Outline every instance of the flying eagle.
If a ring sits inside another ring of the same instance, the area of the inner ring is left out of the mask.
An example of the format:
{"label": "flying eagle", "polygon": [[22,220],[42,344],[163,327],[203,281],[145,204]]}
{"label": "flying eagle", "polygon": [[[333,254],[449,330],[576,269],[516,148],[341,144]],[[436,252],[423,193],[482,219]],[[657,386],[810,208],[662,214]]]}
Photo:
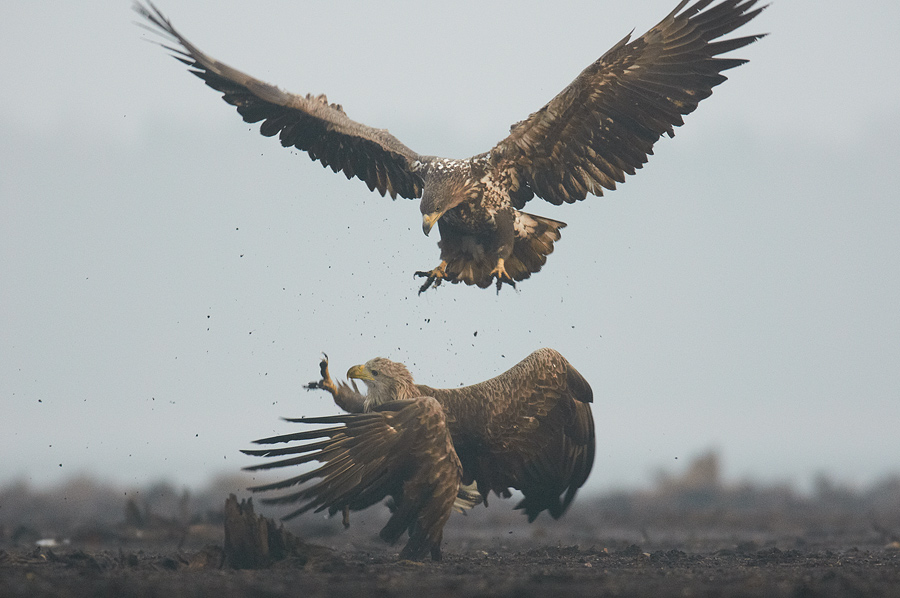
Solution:
{"label": "flying eagle", "polygon": [[157,8],[136,3],[134,8],[155,27],[154,31],[181,47],[165,46],[237,110],[247,123],[261,122],[260,131],[264,136],[279,136],[282,145],[306,151],[311,158],[350,178],[357,177],[382,195],[419,198],[425,235],[437,224],[440,232],[441,263],[432,270],[414,273],[426,279],[419,292],[445,281],[488,287],[495,280],[498,287],[528,278],[542,267],[566,223],[520,211],[535,195],[555,205],[575,202],[613,189],[644,164],[662,133],[674,137],[674,128],[727,78],[721,72],[741,65],[747,60],[718,57],[760,39],[762,35],[720,39],[757,16],[764,9],[754,0],[699,0],[690,6],[684,0],[657,25],[633,42],[626,36],[541,109],[511,127],[510,134],[489,151],[464,160],[418,155],[388,132],[352,121],[339,104],[329,103],[325,95],[295,95],[240,72],[203,53],[180,34]]}
{"label": "flying eagle", "polygon": [[321,362],[322,380],[307,386],[330,391],[337,405],[350,413],[343,415],[286,420],[291,422],[338,425],[260,439],[257,444],[312,441],[295,446],[242,451],[248,455],[289,458],[253,466],[247,470],[262,470],[318,461],[322,466],[280,482],[253,487],[253,491],[283,489],[321,478],[317,483],[264,502],[272,504],[302,503],[286,520],[311,510],[344,513],[346,525],[349,510],[360,510],[391,497],[392,515],[379,535],[393,545],[407,530],[410,538],[399,557],[418,560],[428,555],[439,561],[443,527],[453,509],[470,508],[482,501],[487,505],[489,492],[510,498],[510,489],[520,490],[525,497],[515,508],[524,510],[530,523],[545,509],[554,519],[562,516],[589,475],[595,454],[595,435],[591,411],[592,389],[578,371],[559,353],[548,348],[537,350],[502,375],[474,385],[455,389],[437,389],[415,383],[405,365],[378,357],[348,370],[348,378],[362,380],[368,388],[367,395],[343,382],[336,386],[329,376],[327,358]]}

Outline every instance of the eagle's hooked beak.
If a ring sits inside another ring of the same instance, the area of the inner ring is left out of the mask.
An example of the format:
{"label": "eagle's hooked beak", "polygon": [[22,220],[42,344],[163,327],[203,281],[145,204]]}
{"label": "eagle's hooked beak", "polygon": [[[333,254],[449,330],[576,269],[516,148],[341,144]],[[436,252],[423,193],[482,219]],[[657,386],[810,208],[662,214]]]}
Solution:
{"label": "eagle's hooked beak", "polygon": [[347,374],[347,378],[353,378],[361,380],[374,380],[374,378],[367,368],[363,365],[355,365],[348,370]]}
{"label": "eagle's hooked beak", "polygon": [[442,212],[434,212],[423,215],[423,231],[426,236],[428,236],[435,223],[439,220],[442,215]]}

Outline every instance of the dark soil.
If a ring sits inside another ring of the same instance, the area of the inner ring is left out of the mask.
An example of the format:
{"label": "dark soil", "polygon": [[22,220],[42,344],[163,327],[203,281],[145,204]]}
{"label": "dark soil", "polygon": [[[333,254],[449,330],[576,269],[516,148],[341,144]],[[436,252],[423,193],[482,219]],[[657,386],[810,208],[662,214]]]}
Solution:
{"label": "dark soil", "polygon": [[[135,538],[110,547],[108,543],[46,547],[12,547],[0,552],[0,596],[367,596],[647,596],[900,596],[900,544],[864,515],[819,521],[814,527],[798,519],[771,516],[735,521],[732,515],[674,520],[666,527],[657,518],[647,526],[625,527],[604,522],[604,515],[585,506],[559,521],[539,521],[530,528],[503,504],[467,517],[454,516],[449,523],[441,563],[397,561],[398,548],[382,545],[376,538],[379,521],[370,521],[367,513],[357,514],[352,529],[342,533],[339,519],[327,522],[335,535],[317,536],[307,552],[278,562],[266,569],[240,570],[225,568],[221,541],[194,548],[189,541],[145,542]],[[489,510],[504,509],[502,516],[488,517]]]}
{"label": "dark soil", "polygon": [[219,555],[214,548],[194,553],[179,552],[157,553],[142,550],[18,549],[0,553],[0,596],[364,596],[710,596],[900,596],[900,549],[835,547],[828,549],[783,549],[759,546],[752,542],[730,549],[696,553],[677,549],[659,550],[633,545],[622,548],[538,545],[525,551],[511,548],[493,550],[471,549],[461,553],[449,552],[441,563],[396,561],[396,553],[336,552],[311,559],[289,559],[263,570],[218,569]]}
{"label": "dark soil", "polygon": [[[891,479],[864,492],[851,492],[824,482],[808,497],[786,488],[723,487],[714,476],[680,479],[662,480],[654,491],[578,498],[569,513],[557,522],[543,515],[530,526],[510,502],[492,498],[490,508],[478,507],[467,516],[453,514],[445,529],[442,562],[397,561],[401,545],[387,546],[376,537],[388,511],[377,506],[351,516],[351,529],[344,530],[339,516],[330,520],[307,514],[285,527],[302,541],[301,548],[265,568],[236,570],[226,565],[223,524],[209,508],[200,519],[180,500],[181,515],[168,518],[130,504],[121,507],[115,523],[65,526],[64,518],[46,509],[51,499],[19,491],[18,495],[46,508],[32,514],[0,491],[0,597],[29,596],[301,596],[305,598],[320,596],[507,596],[521,598],[532,596],[900,596],[900,479]],[[21,523],[1,517],[12,512]],[[45,526],[56,525],[55,535]]]}

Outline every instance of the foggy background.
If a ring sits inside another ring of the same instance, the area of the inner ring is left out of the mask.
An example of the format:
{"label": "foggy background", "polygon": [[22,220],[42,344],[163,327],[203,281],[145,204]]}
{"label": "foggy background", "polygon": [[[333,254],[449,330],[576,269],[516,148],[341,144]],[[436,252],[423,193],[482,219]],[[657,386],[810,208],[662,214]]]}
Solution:
{"label": "foggy background", "polygon": [[[892,0],[863,3],[778,1],[738,34],[770,32],[771,36],[733,54],[752,61],[734,71],[671,138],[660,140],[648,165],[615,192],[562,208],[534,199],[526,210],[570,223],[543,271],[501,294],[454,284],[418,296],[412,273],[438,265],[437,236],[422,236],[417,201],[383,198],[265,137],[149,38],[127,0],[4,2],[0,33],[0,401],[0,484],[14,479],[44,486],[84,473],[127,485],[162,479],[193,486],[256,461],[239,453],[252,439],[296,429],[277,418],[336,413],[327,393],[302,391],[301,385],[317,378],[321,351],[330,355],[335,378],[376,354],[407,363],[418,382],[440,387],[474,383],[500,373],[542,345],[562,352],[592,384],[599,448],[588,490],[635,487],[709,449],[719,452],[726,478],[807,483],[820,473],[862,485],[900,469],[897,431],[900,420],[900,150],[900,72],[896,36],[900,6]],[[294,92],[326,93],[355,120],[387,129],[419,153],[461,158],[487,150],[634,27],[638,36],[672,10],[677,0],[516,2],[409,3],[233,1],[160,0],[157,5],[195,45],[223,62]]]}

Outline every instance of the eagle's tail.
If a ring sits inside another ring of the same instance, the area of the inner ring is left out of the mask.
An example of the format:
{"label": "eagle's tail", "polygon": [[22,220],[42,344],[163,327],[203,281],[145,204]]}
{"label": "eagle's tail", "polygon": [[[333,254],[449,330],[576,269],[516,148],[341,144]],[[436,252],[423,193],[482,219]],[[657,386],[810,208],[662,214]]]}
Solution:
{"label": "eagle's tail", "polygon": [[[516,210],[514,224],[515,238],[512,253],[505,260],[506,273],[516,282],[529,278],[531,274],[539,271],[546,261],[546,256],[552,252],[554,242],[560,239],[560,230],[567,225],[562,222],[522,212]],[[445,236],[440,240],[441,255],[445,268],[440,277],[455,283],[460,282],[485,288],[494,282],[492,274],[497,266],[497,249],[487,250],[470,238],[463,240]],[[429,281],[422,290],[431,285]],[[421,275],[435,274],[434,272]]]}
{"label": "eagle's tail", "polygon": [[565,222],[558,221],[524,212],[516,211],[515,230],[516,235],[512,255],[504,262],[508,274],[516,281],[529,278],[531,274],[539,271],[546,261],[546,256],[552,253],[555,241],[559,240],[561,236],[560,230],[566,226]]}

